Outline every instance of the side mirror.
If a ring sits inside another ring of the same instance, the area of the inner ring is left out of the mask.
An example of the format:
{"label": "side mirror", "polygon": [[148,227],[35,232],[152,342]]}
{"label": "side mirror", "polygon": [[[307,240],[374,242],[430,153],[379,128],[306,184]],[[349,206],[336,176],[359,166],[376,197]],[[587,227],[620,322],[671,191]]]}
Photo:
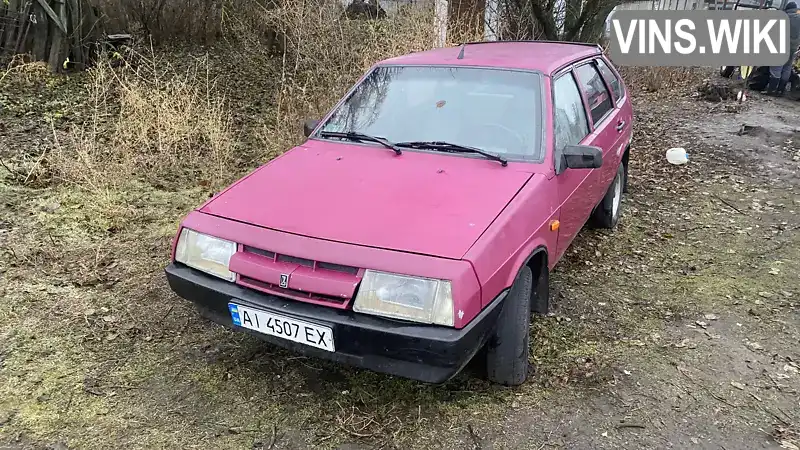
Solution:
{"label": "side mirror", "polygon": [[556,174],[560,174],[568,168],[573,169],[592,169],[602,167],[603,158],[602,151],[599,147],[583,145],[568,145],[556,155]]}
{"label": "side mirror", "polygon": [[309,137],[314,130],[318,125],[320,121],[312,119],[309,119],[305,121],[303,126],[304,132],[305,137]]}

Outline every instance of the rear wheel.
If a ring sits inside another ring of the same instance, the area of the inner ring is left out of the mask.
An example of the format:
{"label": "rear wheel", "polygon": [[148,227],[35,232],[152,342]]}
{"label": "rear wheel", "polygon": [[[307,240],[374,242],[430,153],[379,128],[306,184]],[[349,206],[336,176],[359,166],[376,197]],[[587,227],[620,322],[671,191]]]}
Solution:
{"label": "rear wheel", "polygon": [[529,360],[529,347],[533,275],[531,269],[525,265],[521,270],[509,293],[503,302],[502,309],[497,324],[496,331],[487,344],[486,353],[487,378],[493,382],[509,386],[521,385],[527,379]]}
{"label": "rear wheel", "polygon": [[625,166],[620,164],[616,175],[604,197],[594,210],[591,217],[591,225],[597,228],[614,228],[619,220],[621,209],[621,205],[625,176]]}

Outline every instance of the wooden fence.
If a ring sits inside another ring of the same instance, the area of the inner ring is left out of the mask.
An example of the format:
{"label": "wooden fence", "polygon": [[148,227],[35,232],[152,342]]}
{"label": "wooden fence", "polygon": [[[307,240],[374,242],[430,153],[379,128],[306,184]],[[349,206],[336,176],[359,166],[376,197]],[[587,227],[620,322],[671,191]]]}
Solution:
{"label": "wooden fence", "polygon": [[28,54],[34,60],[47,62],[53,71],[62,71],[69,68],[84,69],[89,62],[95,49],[95,44],[102,35],[98,13],[86,0],[0,0],[0,60],[9,58],[16,54]]}

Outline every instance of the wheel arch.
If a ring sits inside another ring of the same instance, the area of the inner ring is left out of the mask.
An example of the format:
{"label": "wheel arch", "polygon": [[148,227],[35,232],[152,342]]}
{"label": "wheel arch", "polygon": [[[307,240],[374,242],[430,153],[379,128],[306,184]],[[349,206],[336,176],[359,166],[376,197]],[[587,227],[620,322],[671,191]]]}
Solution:
{"label": "wheel arch", "polygon": [[[547,246],[544,242],[539,242],[531,246],[532,247],[529,251],[522,253],[528,255],[516,264],[513,271],[510,272],[513,278],[509,279],[507,285],[511,286],[518,276],[521,270],[525,267],[530,268],[533,275],[534,281],[531,294],[533,298],[537,298],[537,301],[532,303],[532,310],[542,314],[546,314],[549,308],[549,291],[548,286],[539,286],[539,281],[542,280],[547,284],[549,271],[551,263]],[[546,271],[545,278],[541,276],[542,270]],[[540,295],[536,297],[537,291]]]}
{"label": "wheel arch", "polygon": [[622,156],[621,163],[623,164],[625,171],[625,176],[623,182],[623,192],[626,193],[628,192],[629,166],[630,148],[630,144],[628,144],[625,149]]}
{"label": "wheel arch", "polygon": [[621,162],[626,168],[627,169],[629,163],[630,149],[630,144],[628,144],[625,149],[623,153]]}

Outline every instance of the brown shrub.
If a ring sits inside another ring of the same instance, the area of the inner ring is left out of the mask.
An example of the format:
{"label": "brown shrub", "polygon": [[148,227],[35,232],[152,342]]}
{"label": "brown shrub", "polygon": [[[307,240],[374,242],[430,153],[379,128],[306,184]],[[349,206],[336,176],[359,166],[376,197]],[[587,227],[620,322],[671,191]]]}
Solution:
{"label": "brown shrub", "polygon": [[232,171],[234,142],[229,124],[229,116],[222,100],[215,96],[213,81],[208,76],[207,61],[198,60],[185,72],[179,72],[162,59],[150,56],[140,61],[137,69],[114,69],[102,64],[90,70],[87,88],[91,103],[90,114],[83,123],[60,135],[54,131],[57,143],[50,157],[50,164],[58,178],[97,190],[137,179],[159,186],[170,186],[189,181],[216,185],[229,181]]}
{"label": "brown shrub", "polygon": [[706,71],[702,69],[690,67],[641,67],[621,66],[619,70],[629,88],[634,91],[655,92],[665,89],[671,90],[676,89],[682,89],[688,86],[694,85],[705,75]]}

